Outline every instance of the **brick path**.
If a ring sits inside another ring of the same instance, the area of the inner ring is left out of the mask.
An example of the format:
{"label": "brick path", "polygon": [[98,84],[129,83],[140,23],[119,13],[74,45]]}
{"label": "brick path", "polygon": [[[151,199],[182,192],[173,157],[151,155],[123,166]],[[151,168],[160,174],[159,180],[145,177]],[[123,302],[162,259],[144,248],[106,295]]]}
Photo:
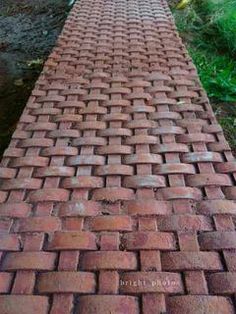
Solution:
{"label": "brick path", "polygon": [[177,33],[165,0],[81,0],[75,4],[57,44],[49,58],[23,113],[10,145],[4,155],[1,166],[0,214],[1,218],[0,255],[0,314],[68,314],[72,313],[91,314],[118,314],[196,313],[225,314],[236,312],[233,304],[236,289],[236,236],[234,223],[236,191],[234,187],[236,164],[199,81],[194,67]]}

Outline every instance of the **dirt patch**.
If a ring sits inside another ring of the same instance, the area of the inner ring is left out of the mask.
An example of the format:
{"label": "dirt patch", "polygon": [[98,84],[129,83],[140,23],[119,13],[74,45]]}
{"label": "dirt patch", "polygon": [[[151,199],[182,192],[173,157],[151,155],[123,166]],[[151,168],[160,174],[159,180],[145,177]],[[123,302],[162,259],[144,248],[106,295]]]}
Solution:
{"label": "dirt patch", "polygon": [[36,80],[42,69],[43,63],[52,49],[59,34],[70,9],[69,0],[42,0],[38,1],[34,0],[5,0],[4,3],[0,3],[0,156],[9,143],[12,133],[25,105]]}

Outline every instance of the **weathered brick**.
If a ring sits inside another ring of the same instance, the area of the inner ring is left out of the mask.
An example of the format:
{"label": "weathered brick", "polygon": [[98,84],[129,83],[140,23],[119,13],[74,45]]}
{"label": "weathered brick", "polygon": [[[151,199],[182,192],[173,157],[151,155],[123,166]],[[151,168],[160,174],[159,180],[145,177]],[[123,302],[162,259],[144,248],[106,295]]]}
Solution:
{"label": "weathered brick", "polygon": [[10,289],[11,285],[11,282],[13,278],[13,273],[4,272],[0,272],[0,293],[8,293]]}
{"label": "weathered brick", "polygon": [[162,252],[161,257],[162,266],[163,270],[176,270],[180,271],[187,270],[222,270],[223,268],[220,258],[219,254],[215,252]]}
{"label": "weathered brick", "polygon": [[100,271],[99,274],[99,294],[116,294],[118,293],[119,285],[119,275],[117,271]]}
{"label": "weathered brick", "polygon": [[47,233],[53,232],[59,229],[61,225],[60,221],[61,220],[56,217],[28,217],[30,218],[19,219],[15,227],[15,231],[18,232],[49,232]]}
{"label": "weathered brick", "polygon": [[62,182],[62,187],[65,188],[69,189],[82,188],[88,189],[91,188],[100,188],[104,186],[103,181],[104,180],[100,177],[90,176],[79,176],[75,177],[65,178]]}
{"label": "weathered brick", "polygon": [[95,295],[93,296],[80,296],[79,299],[78,305],[76,309],[75,313],[80,314],[103,314],[116,313],[123,314],[128,313],[137,314],[141,313],[139,312],[138,299],[132,296],[100,295]]}
{"label": "weathered brick", "polygon": [[1,204],[0,205],[0,215],[1,217],[5,217],[18,218],[28,216],[31,210],[31,205],[23,202],[13,203],[15,202],[9,202]]}
{"label": "weathered brick", "polygon": [[123,207],[124,211],[128,213],[130,215],[138,215],[142,216],[147,215],[166,215],[171,213],[171,204],[164,201],[151,200],[147,199],[148,200],[140,199],[141,200],[136,200],[124,201]]}
{"label": "weathered brick", "polygon": [[0,188],[3,190],[19,190],[23,189],[36,190],[40,189],[42,182],[42,180],[40,179],[28,178],[17,178],[15,179],[9,179],[2,182],[2,184],[0,184]]}
{"label": "weathered brick", "polygon": [[63,272],[55,272],[45,273],[39,274],[38,279],[38,291],[40,294],[63,293],[94,293],[96,285],[95,279],[95,275],[93,273],[85,272],[73,272],[65,271]]}
{"label": "weathered brick", "polygon": [[132,229],[132,222],[130,217],[128,216],[119,215],[116,215],[112,216],[99,216],[91,218],[90,221],[89,226],[90,224],[90,229],[94,231],[131,231]]}
{"label": "weathered brick", "polygon": [[7,253],[2,263],[2,269],[5,270],[53,270],[55,266],[54,265],[56,257],[56,253],[40,252],[18,252],[16,253]]}
{"label": "weathered brick", "polygon": [[95,250],[97,249],[96,242],[96,238],[94,234],[90,232],[83,231],[73,232],[67,231],[69,232],[62,232],[58,231],[56,232],[55,232],[52,239],[49,243],[48,248],[50,250]]}
{"label": "weathered brick", "polygon": [[199,235],[199,240],[200,246],[202,250],[214,250],[231,249],[236,248],[236,232],[234,231],[227,231],[219,232],[221,231],[217,231],[213,232],[203,233]]}
{"label": "weathered brick", "polygon": [[121,274],[120,279],[120,291],[123,293],[148,293],[152,292],[165,293],[171,294],[172,293],[183,293],[183,285],[180,274],[175,273],[159,272],[152,272],[132,272]]}
{"label": "weathered brick", "polygon": [[233,314],[234,310],[233,306],[230,300],[224,297],[216,296],[210,296],[202,295],[196,296],[189,295],[185,296],[175,296],[168,298],[167,303],[167,313],[176,314],[182,313],[201,314],[213,314],[217,313],[226,314]]}
{"label": "weathered brick", "polygon": [[165,216],[158,218],[158,224],[159,230],[164,231],[195,231],[200,230],[205,231],[209,231],[213,230],[212,224],[210,219],[204,216],[198,215],[190,215],[186,214],[184,215],[177,215]]}
{"label": "weathered brick", "polygon": [[66,201],[69,199],[69,191],[65,189],[55,188],[48,188],[50,189],[43,188],[45,189],[40,189],[29,194],[28,199],[31,202],[38,202],[63,201],[61,202]]}
{"label": "weathered brick", "polygon": [[100,244],[100,248],[103,252],[103,250],[108,251],[115,250],[119,250],[120,239],[119,238],[119,233],[117,232],[106,232],[108,233],[104,233],[101,235]]}
{"label": "weathered brick", "polygon": [[1,295],[0,298],[0,313],[5,314],[20,314],[18,313],[26,314],[30,314],[34,313],[41,314],[47,314],[48,312],[49,305],[48,298],[46,297],[41,296],[11,295]]}
{"label": "weathered brick", "polygon": [[82,200],[80,201],[74,201],[63,203],[60,205],[59,210],[59,215],[63,217],[70,216],[95,216],[100,212],[101,208],[101,204],[97,202],[93,201],[90,201]]}
{"label": "weathered brick", "polygon": [[130,252],[116,251],[100,251],[96,252],[90,252],[84,253],[81,259],[81,265],[83,269],[88,270],[107,269],[109,270],[118,269],[133,270],[137,268],[137,257],[134,253]]}
{"label": "weathered brick", "polygon": [[19,251],[20,249],[20,237],[18,235],[14,234],[0,234],[0,251]]}
{"label": "weathered brick", "polygon": [[171,250],[176,248],[176,243],[175,239],[174,234],[170,233],[159,232],[155,232],[149,231],[151,232],[133,232],[125,234],[122,240],[122,243],[125,249],[130,250],[137,250],[141,249],[146,250],[154,249],[165,250]]}
{"label": "weathered brick", "polygon": [[223,273],[218,273],[210,274],[208,277],[208,283],[210,292],[214,294],[232,294],[236,293],[236,273],[234,272],[221,272]]}
{"label": "weathered brick", "polygon": [[198,213],[211,216],[211,215],[220,214],[227,214],[236,215],[236,203],[232,202],[234,201],[227,200],[223,199],[225,200],[211,200],[203,201],[198,204],[197,209]]}

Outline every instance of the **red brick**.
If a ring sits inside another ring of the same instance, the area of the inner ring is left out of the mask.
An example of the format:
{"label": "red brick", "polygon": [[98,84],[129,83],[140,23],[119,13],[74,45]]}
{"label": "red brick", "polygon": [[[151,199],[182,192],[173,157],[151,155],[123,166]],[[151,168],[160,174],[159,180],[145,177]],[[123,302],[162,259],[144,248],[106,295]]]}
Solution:
{"label": "red brick", "polygon": [[85,219],[81,218],[74,217],[70,217],[65,219],[64,218],[63,225],[63,230],[74,231],[78,231],[83,229],[83,220]]}
{"label": "red brick", "polygon": [[143,314],[157,314],[166,313],[165,299],[164,294],[152,293],[148,294],[148,293],[142,295],[142,306]]}
{"label": "red brick", "polygon": [[164,216],[157,219],[159,230],[164,231],[195,231],[200,230],[205,231],[209,231],[213,230],[212,224],[210,219],[207,217],[200,215],[193,215],[187,214],[183,215],[178,215]]}
{"label": "red brick", "polygon": [[50,147],[42,149],[42,156],[72,156],[77,155],[78,151],[77,148],[73,147],[61,146],[57,146],[59,147]]}
{"label": "red brick", "polygon": [[69,191],[65,189],[56,188],[52,188],[48,189],[44,188],[46,189],[41,189],[30,193],[28,197],[28,200],[31,202],[46,202],[55,201],[60,202],[67,201],[69,198]]}
{"label": "red brick", "polygon": [[208,173],[210,174],[202,174],[190,175],[186,177],[186,184],[194,187],[207,186],[228,186],[232,185],[232,183],[229,176],[224,174],[212,174]]}
{"label": "red brick", "polygon": [[10,179],[15,177],[16,173],[16,169],[13,169],[4,167],[0,167],[0,178],[3,179]]}
{"label": "red brick", "polygon": [[127,137],[125,143],[125,144],[130,145],[149,144],[156,144],[157,142],[157,138],[155,136],[147,135],[132,135],[134,136]]}
{"label": "red brick", "polygon": [[108,251],[115,250],[119,250],[120,239],[119,238],[119,233],[117,232],[112,232],[108,233],[108,232],[101,235],[100,244],[100,248],[103,252],[103,250]]}
{"label": "red brick", "polygon": [[163,144],[158,144],[153,146],[152,151],[154,153],[166,153],[177,152],[181,153],[188,152],[188,146],[184,144],[170,143],[167,143]]}
{"label": "red brick", "polygon": [[139,175],[135,175],[133,176],[129,176],[125,178],[124,177],[123,183],[125,187],[134,188],[149,188],[164,187],[165,185],[165,178],[161,176],[149,175],[143,176]]}
{"label": "red brick", "polygon": [[83,254],[81,261],[82,268],[86,270],[93,270],[102,269],[115,270],[117,269],[132,270],[137,268],[137,258],[135,254],[131,252],[115,251],[100,251],[96,252],[88,252]]}
{"label": "red brick", "polygon": [[203,294],[208,294],[208,292],[207,283],[205,278],[204,271],[189,271],[184,273],[185,277],[185,281],[187,290],[189,294],[199,295]]}
{"label": "red brick", "polygon": [[50,312],[50,314],[71,314],[73,306],[73,295],[71,294],[54,294],[53,299],[53,303]]}
{"label": "red brick", "polygon": [[40,168],[36,169],[34,176],[37,177],[52,177],[56,176],[61,177],[69,177],[74,175],[75,171],[75,169],[71,167],[63,167],[52,166],[48,167]]}
{"label": "red brick", "polygon": [[46,131],[55,130],[57,126],[56,123],[44,122],[33,122],[35,123],[28,124],[25,128],[26,131]]}
{"label": "red brick", "polygon": [[15,227],[15,231],[18,232],[49,232],[47,233],[53,232],[59,229],[61,225],[60,221],[61,220],[56,217],[28,217],[30,218],[19,219]]}
{"label": "red brick", "polygon": [[20,249],[20,239],[18,235],[14,234],[0,234],[0,251],[19,251]]}
{"label": "red brick", "polygon": [[120,279],[120,291],[123,293],[130,293],[134,294],[141,293],[154,293],[154,292],[171,294],[172,293],[183,293],[183,285],[182,280],[180,274],[175,273],[159,272],[154,272],[148,271],[150,272],[129,272],[121,274]]}
{"label": "red brick", "polygon": [[95,275],[93,273],[85,272],[73,272],[65,271],[63,272],[55,272],[45,273],[39,274],[38,279],[38,291],[40,294],[63,293],[94,293],[96,285],[95,279]]}
{"label": "red brick", "polygon": [[193,143],[202,142],[207,143],[214,142],[215,140],[214,136],[211,134],[197,133],[193,133],[191,134],[185,134],[177,135],[177,142],[184,143]]}
{"label": "red brick", "polygon": [[76,115],[74,114],[61,114],[63,115],[58,115],[54,116],[53,120],[56,122],[77,122],[82,120],[82,116],[77,114]]}
{"label": "red brick", "polygon": [[163,127],[159,127],[151,130],[150,133],[150,134],[155,135],[162,135],[169,134],[167,135],[174,134],[184,134],[185,132],[183,128],[176,126],[161,126]]}
{"label": "red brick", "polygon": [[90,230],[95,231],[131,231],[132,229],[132,222],[130,216],[114,215],[112,216],[99,216],[95,217],[90,220]]}
{"label": "red brick", "polygon": [[70,189],[81,188],[89,189],[90,188],[99,188],[104,186],[103,182],[103,178],[99,177],[91,176],[79,176],[75,177],[65,178],[62,182],[62,187]]}
{"label": "red brick", "polygon": [[160,199],[167,200],[183,199],[187,199],[200,200],[202,197],[201,192],[200,190],[196,188],[184,187],[169,187],[167,188],[159,189],[157,193],[157,195]]}
{"label": "red brick", "polygon": [[47,314],[48,312],[49,304],[48,299],[47,297],[39,296],[14,295],[3,295],[1,296],[0,297],[0,313],[5,314],[17,314],[21,313],[24,314],[30,314],[34,313],[41,314]]}
{"label": "red brick", "polygon": [[0,273],[0,293],[8,293],[10,289],[12,280],[13,278],[13,273],[1,272]]}
{"label": "red brick", "polygon": [[138,154],[128,155],[124,157],[124,162],[127,164],[157,164],[162,162],[162,159],[160,155],[156,154],[140,153],[141,154]]}
{"label": "red brick", "polygon": [[176,174],[180,173],[181,174],[191,174],[195,173],[195,169],[192,165],[186,164],[177,163],[173,163],[171,164],[163,164],[155,166],[155,168],[154,172],[157,174]]}
{"label": "red brick", "polygon": [[210,292],[214,294],[234,294],[236,291],[236,273],[234,272],[221,272],[223,273],[218,273],[210,274],[208,277],[208,283]]}
{"label": "red brick", "polygon": [[214,252],[164,252],[161,254],[161,258],[162,266],[163,270],[176,270],[180,271],[187,270],[208,270],[206,271],[215,270],[222,270],[223,266],[222,266],[219,254]]}
{"label": "red brick", "polygon": [[211,216],[211,215],[220,214],[228,214],[235,215],[236,213],[236,204],[233,202],[229,200],[222,200],[218,199],[220,200],[215,200],[203,201],[198,204],[197,209],[198,213]]}
{"label": "red brick", "polygon": [[224,173],[229,173],[236,172],[236,162],[224,162],[226,163],[221,163],[216,165],[216,168],[217,172]]}
{"label": "red brick", "polygon": [[125,201],[123,207],[124,211],[126,212],[130,215],[138,215],[142,216],[147,215],[166,215],[171,213],[171,206],[169,203],[162,201],[153,200],[145,199],[138,199],[140,200],[135,200]]}
{"label": "red brick", "polygon": [[232,249],[236,248],[236,232],[234,231],[227,231],[219,232],[221,231],[217,231],[213,232],[203,233],[199,235],[199,240],[200,246],[202,250],[217,250],[228,249]]}
{"label": "red brick", "polygon": [[170,233],[158,232],[143,232],[139,231],[141,232],[134,232],[125,234],[122,240],[122,243],[126,250],[138,250],[140,249],[147,250],[153,249],[166,250],[176,249],[176,243],[175,239],[174,234]]}
{"label": "red brick", "polygon": [[54,253],[42,252],[19,252],[17,253],[7,253],[7,254],[4,259],[2,265],[2,269],[5,270],[53,270],[55,266],[54,265],[55,260],[56,258],[56,254]]}
{"label": "red brick", "polygon": [[197,233],[195,232],[189,231],[191,232],[180,232],[182,231],[178,232],[178,238],[179,246],[181,251],[191,251],[189,252],[195,251],[199,251],[199,245],[197,237]]}
{"label": "red brick", "polygon": [[96,238],[94,234],[90,232],[80,231],[82,232],[62,232],[58,231],[56,232],[55,232],[52,239],[49,243],[49,249],[52,250],[95,250],[97,249],[96,242]]}
{"label": "red brick", "polygon": [[74,129],[60,129],[62,130],[58,129],[60,130],[55,130],[51,131],[48,133],[48,137],[53,138],[78,138],[79,136],[79,131]]}
{"label": "red brick", "polygon": [[115,187],[111,187],[109,188],[104,188],[98,189],[93,192],[93,194],[92,198],[97,201],[109,201],[114,202],[120,200],[126,200],[133,199],[134,197],[134,193],[132,189],[121,188]]}
{"label": "red brick", "polygon": [[95,172],[95,174],[100,176],[115,175],[132,175],[133,173],[133,167],[124,165],[106,165],[104,166],[100,166],[96,167]]}
{"label": "red brick", "polygon": [[168,298],[167,303],[167,313],[176,314],[182,313],[201,314],[214,314],[218,313],[225,314],[233,314],[234,310],[233,306],[230,300],[224,297],[216,296],[208,296],[202,295],[196,296],[189,295],[185,296],[176,296]]}
{"label": "red brick", "polygon": [[225,250],[224,252],[224,256],[227,266],[228,270],[233,272],[236,271],[236,250]]}
{"label": "red brick", "polygon": [[157,222],[155,218],[141,217],[140,217],[138,221],[138,229],[141,231],[156,231],[157,229]]}
{"label": "red brick", "polygon": [[234,186],[232,187],[226,187],[224,190],[226,197],[226,198],[234,200],[236,200],[236,187]]}
{"label": "red brick", "polygon": [[78,305],[75,313],[80,314],[103,314],[116,313],[123,314],[128,313],[137,314],[141,313],[139,312],[138,299],[135,297],[131,296],[99,295],[95,295],[93,296],[80,296],[78,301]]}
{"label": "red brick", "polygon": [[[77,138],[73,140],[72,145],[75,146],[101,146],[106,145],[106,139],[105,139],[101,137],[80,137],[82,138]],[[102,134],[98,134],[101,135],[102,137]]]}
{"label": "red brick", "polygon": [[97,149],[97,154],[106,155],[114,155],[114,154],[118,155],[122,155],[131,154],[132,152],[132,150],[130,146],[122,145],[109,145],[105,146],[99,147]]}
{"label": "red brick", "polygon": [[4,190],[13,190],[24,189],[35,190],[40,189],[40,188],[42,184],[42,180],[41,179],[27,178],[15,178],[17,179],[12,179],[4,180],[0,186],[1,189]]}
{"label": "red brick", "polygon": [[36,156],[32,157],[30,156],[26,156],[28,157],[23,157],[15,158],[11,163],[11,167],[17,167],[15,168],[22,167],[44,167],[48,165],[49,161],[49,159],[45,157],[40,157]]}
{"label": "red brick", "polygon": [[161,271],[161,266],[160,253],[159,251],[155,251],[149,250],[151,251],[140,251],[140,257],[141,269],[144,271]]}
{"label": "red brick", "polygon": [[101,121],[83,121],[78,123],[77,122],[77,126],[79,130],[96,130],[105,129],[106,127],[106,123]]}
{"label": "red brick", "polygon": [[95,216],[100,213],[101,207],[100,203],[92,201],[80,200],[82,201],[74,201],[63,203],[60,205],[59,210],[59,214],[61,217],[72,216]]}
{"label": "red brick", "polygon": [[119,275],[117,271],[100,271],[99,274],[99,294],[116,294],[118,293],[119,285]]}
{"label": "red brick", "polygon": [[20,295],[28,294],[32,294],[34,289],[35,282],[36,276],[34,271],[30,271],[18,270],[14,279],[14,283],[11,292],[13,294],[22,294]]}
{"label": "red brick", "polygon": [[105,164],[105,159],[103,156],[89,155],[79,155],[81,156],[77,156],[69,157],[67,160],[67,165],[69,166],[94,165],[101,165]]}
{"label": "red brick", "polygon": [[28,216],[31,210],[31,205],[26,203],[20,202],[18,203],[8,202],[6,203],[0,204],[0,217],[11,217],[18,218]]}

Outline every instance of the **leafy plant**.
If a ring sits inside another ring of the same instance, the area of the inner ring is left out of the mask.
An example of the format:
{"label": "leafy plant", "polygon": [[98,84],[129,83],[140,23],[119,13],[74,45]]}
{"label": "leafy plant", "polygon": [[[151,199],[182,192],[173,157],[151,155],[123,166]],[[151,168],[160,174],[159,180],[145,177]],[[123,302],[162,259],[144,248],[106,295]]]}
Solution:
{"label": "leafy plant", "polygon": [[176,24],[180,34],[183,39],[196,66],[202,83],[208,95],[211,99],[216,110],[217,117],[224,130],[225,134],[233,149],[236,150],[236,70],[236,0],[193,0],[193,2],[183,10],[177,10],[173,9]]}

